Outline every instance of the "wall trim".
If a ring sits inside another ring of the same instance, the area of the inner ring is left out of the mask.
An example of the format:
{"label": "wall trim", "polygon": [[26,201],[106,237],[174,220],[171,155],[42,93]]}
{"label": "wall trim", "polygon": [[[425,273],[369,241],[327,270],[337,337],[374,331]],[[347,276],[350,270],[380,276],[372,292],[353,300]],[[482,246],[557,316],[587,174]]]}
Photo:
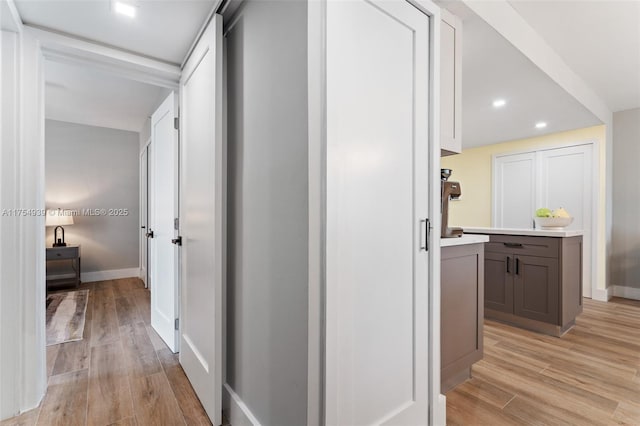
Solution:
{"label": "wall trim", "polygon": [[250,410],[249,408],[240,397],[231,387],[228,383],[225,383],[223,387],[223,393],[222,397],[223,411],[230,423],[235,426],[261,426],[257,419]]}
{"label": "wall trim", "polygon": [[138,266],[133,268],[110,270],[89,272],[81,273],[81,278],[82,282],[94,282],[99,281],[119,279],[124,278],[139,277],[140,270]]}
{"label": "wall trim", "polygon": [[608,288],[613,290],[613,296],[623,298],[636,300],[640,300],[640,288],[631,287],[627,286],[616,285]]}
{"label": "wall trim", "polygon": [[594,300],[606,302],[610,300],[612,296],[613,290],[612,292],[612,287],[609,287],[605,289],[598,288],[594,288],[592,291],[592,300]]}
{"label": "wall trim", "polygon": [[[131,268],[112,270],[97,271],[85,272],[81,272],[81,281],[84,283],[127,278],[140,278],[141,268],[135,267]],[[49,275],[47,279],[66,279],[76,277],[72,274],[60,274],[56,275]]]}
{"label": "wall trim", "polygon": [[50,31],[39,27],[27,25],[25,28],[35,36],[40,42],[46,59],[58,62],[88,67],[101,70],[123,78],[176,90],[180,76],[180,70],[179,66],[112,47],[98,44],[68,35]]}
{"label": "wall trim", "polygon": [[14,32],[21,33],[23,29],[23,25],[21,17],[19,13],[15,4],[14,0],[3,0],[0,4],[0,15],[8,16],[8,19],[3,19],[3,25],[2,30]]}

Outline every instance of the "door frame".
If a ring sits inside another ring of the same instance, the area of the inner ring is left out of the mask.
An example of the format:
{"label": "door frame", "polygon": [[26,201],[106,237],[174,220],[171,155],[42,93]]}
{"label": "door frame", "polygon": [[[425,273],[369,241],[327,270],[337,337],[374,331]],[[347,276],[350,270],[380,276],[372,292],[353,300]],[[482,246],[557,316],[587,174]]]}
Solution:
{"label": "door frame", "polygon": [[[327,164],[326,101],[326,0],[308,3],[308,102],[309,214],[308,234],[309,238],[308,353],[308,379],[307,384],[308,398],[307,425],[322,425],[325,421],[325,367],[327,355],[324,343],[327,315],[331,314],[326,311],[326,215],[327,211],[326,194]],[[406,0],[430,18],[430,30],[429,133],[429,171],[430,175],[429,194],[429,214],[432,229],[440,230],[440,146],[439,142],[440,128],[440,112],[438,106],[440,102],[440,7],[430,0]],[[438,232],[430,232],[429,244],[429,424],[446,424],[446,398],[440,391],[440,236]]]}
{"label": "door frame", "polygon": [[[147,289],[149,288],[148,275],[149,260],[148,243],[145,233],[147,232],[148,223],[149,179],[149,147],[151,143],[151,138],[150,136],[141,150],[139,156],[139,172],[140,184],[139,189],[140,207],[139,252],[139,261],[140,277],[143,281]],[[146,154],[146,162],[143,163],[143,158]]]}
{"label": "door frame", "polygon": [[[587,139],[573,142],[559,143],[553,145],[532,147],[528,149],[509,151],[492,155],[492,195],[491,206],[492,210],[491,217],[491,225],[495,228],[497,221],[497,214],[495,206],[495,190],[497,183],[494,171],[496,167],[496,160],[498,157],[544,151],[588,145],[592,146],[592,168],[595,172],[592,175],[592,180],[591,221],[591,251],[590,255],[591,259],[591,298],[597,301],[598,289],[597,285],[598,279],[598,274],[601,267],[598,262],[598,252],[597,247],[605,242],[598,233],[598,225],[603,220],[599,212],[599,206],[602,198],[600,192],[600,181],[602,176],[600,147],[601,143],[598,139]],[[536,188],[536,199],[538,194]]]}
{"label": "door frame", "polygon": [[[19,38],[17,52],[18,70],[17,81],[20,91],[18,99],[18,119],[15,123],[19,130],[20,150],[28,150],[29,154],[17,165],[19,177],[26,180],[18,190],[18,196],[30,205],[35,203],[34,208],[45,209],[44,178],[44,65],[47,60],[96,68],[120,77],[171,89],[177,90],[181,71],[179,67],[112,48],[22,24],[19,14],[9,1],[10,15]],[[37,406],[42,400],[47,388],[46,365],[46,337],[44,328],[45,306],[42,302],[45,292],[44,253],[42,242],[44,238],[44,217],[38,217],[35,221],[23,222],[20,228],[21,239],[14,244],[21,260],[16,267],[24,285],[19,290],[21,302],[12,305],[20,308],[18,318],[24,318],[13,327],[21,338],[16,345],[2,345],[2,354],[7,360],[7,365],[15,364],[14,372],[22,379],[15,383],[14,396],[0,415],[22,413]]]}

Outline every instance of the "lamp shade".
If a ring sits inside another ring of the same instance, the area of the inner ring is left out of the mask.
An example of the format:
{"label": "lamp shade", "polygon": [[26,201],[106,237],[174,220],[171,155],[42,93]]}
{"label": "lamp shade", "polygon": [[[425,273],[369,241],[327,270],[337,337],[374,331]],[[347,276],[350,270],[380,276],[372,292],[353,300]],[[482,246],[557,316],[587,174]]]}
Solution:
{"label": "lamp shade", "polygon": [[46,218],[46,227],[52,226],[73,225],[74,223],[72,214],[68,211],[65,211],[61,209],[55,210],[48,210]]}

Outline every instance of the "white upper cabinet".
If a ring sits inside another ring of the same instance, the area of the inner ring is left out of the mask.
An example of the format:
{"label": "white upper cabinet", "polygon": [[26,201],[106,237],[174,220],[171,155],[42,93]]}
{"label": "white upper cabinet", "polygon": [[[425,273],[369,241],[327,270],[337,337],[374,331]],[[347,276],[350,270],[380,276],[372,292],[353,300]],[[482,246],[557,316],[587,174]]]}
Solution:
{"label": "white upper cabinet", "polygon": [[441,155],[443,156],[461,153],[462,149],[461,136],[462,101],[461,96],[461,83],[462,77],[461,73],[462,61],[462,24],[460,19],[450,13],[446,9],[441,9],[441,91],[440,95],[441,103],[441,125],[440,129],[441,141]]}

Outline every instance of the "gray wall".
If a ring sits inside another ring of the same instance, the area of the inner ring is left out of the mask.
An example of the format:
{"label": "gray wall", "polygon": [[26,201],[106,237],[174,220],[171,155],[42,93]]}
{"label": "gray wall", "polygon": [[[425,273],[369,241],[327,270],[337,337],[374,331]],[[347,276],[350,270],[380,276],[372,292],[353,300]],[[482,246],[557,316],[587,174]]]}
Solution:
{"label": "gray wall", "polygon": [[612,239],[611,284],[616,285],[640,288],[640,169],[639,165],[640,157],[640,108],[614,113],[613,120],[613,224]]}
{"label": "gray wall", "polygon": [[229,171],[228,216],[227,381],[263,425],[298,426],[306,424],[307,391],[308,239],[307,95],[306,2],[248,1],[241,9],[239,19],[227,36],[228,74],[228,165]]}
{"label": "gray wall", "polygon": [[[131,268],[137,268],[139,261],[139,238],[138,234],[139,204],[139,133],[96,127],[50,120],[45,121],[46,208],[83,209],[128,209],[127,216],[75,216],[74,225],[65,227],[67,244],[81,244],[82,272],[89,272]],[[53,228],[47,228],[47,246],[51,246],[53,239]]]}

